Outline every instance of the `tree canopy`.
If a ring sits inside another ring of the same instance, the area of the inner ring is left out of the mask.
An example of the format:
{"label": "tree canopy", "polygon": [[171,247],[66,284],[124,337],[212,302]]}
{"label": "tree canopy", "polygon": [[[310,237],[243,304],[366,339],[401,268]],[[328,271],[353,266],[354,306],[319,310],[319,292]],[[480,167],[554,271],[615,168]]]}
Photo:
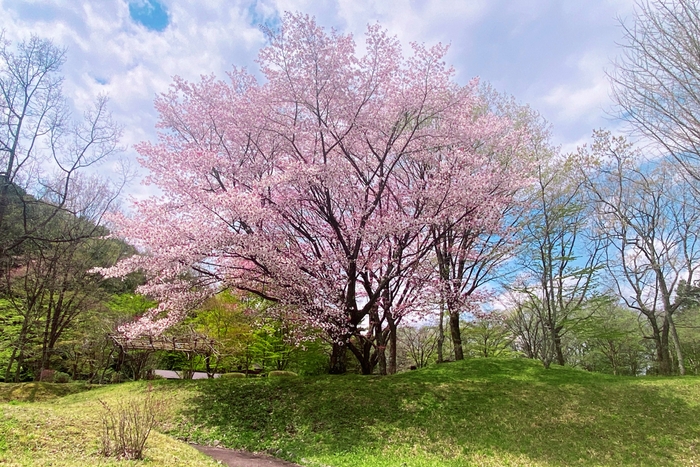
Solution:
{"label": "tree canopy", "polygon": [[[411,56],[405,57],[398,41],[377,26],[368,27],[364,55],[357,54],[353,37],[325,31],[307,16],[286,14],[278,31],[268,31],[269,45],[260,51],[258,63],[265,80],[261,83],[244,70],[234,69],[225,83],[210,76],[195,84],[176,78],[169,92],[156,99],[161,131],[159,143],[142,143],[138,148],[154,182],[166,195],[137,203],[135,216],[122,219],[120,234],[139,245],[148,254],[126,260],[104,274],[121,275],[142,267],[151,280],[140,290],[160,300],[159,307],[122,330],[130,334],[157,333],[181,319],[187,309],[203,297],[191,288],[190,277],[213,289],[231,287],[252,292],[280,304],[294,306],[301,321],[325,330],[333,341],[348,346],[359,359],[367,358],[366,340],[381,339],[383,321],[430,308],[435,271],[428,259],[446,226],[488,234],[500,230],[504,211],[513,201],[514,193],[528,181],[529,165],[519,150],[529,137],[508,118],[490,112],[477,91],[477,80],[461,86],[454,82],[454,71],[443,62],[447,47],[413,44]],[[457,255],[469,257],[474,242]],[[360,328],[368,318],[370,330],[361,335]]]}

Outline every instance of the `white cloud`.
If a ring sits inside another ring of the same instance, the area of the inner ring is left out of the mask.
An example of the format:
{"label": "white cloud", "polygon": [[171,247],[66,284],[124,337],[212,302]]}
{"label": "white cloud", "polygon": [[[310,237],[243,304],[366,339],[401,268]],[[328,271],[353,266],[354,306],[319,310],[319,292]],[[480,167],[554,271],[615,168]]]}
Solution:
{"label": "white cloud", "polygon": [[[110,106],[116,119],[125,126],[124,143],[130,146],[145,139],[155,140],[156,115],[152,103],[157,94],[166,91],[175,74],[194,81],[202,74],[214,73],[222,78],[233,64],[257,70],[254,60],[265,39],[257,24],[274,22],[284,10],[314,14],[321,25],[353,33],[360,45],[367,24],[378,21],[406,45],[411,41],[452,44],[448,60],[456,68],[459,81],[463,83],[477,74],[524,102],[529,102],[554,124],[555,139],[562,144],[577,143],[595,127],[604,126],[603,109],[608,106],[607,86],[603,72],[609,57],[616,52],[615,39],[619,33],[614,15],[629,15],[633,0],[592,0],[588,2],[561,2],[557,0],[472,0],[468,1],[436,0],[427,1],[405,0],[210,0],[203,2],[164,0],[171,21],[163,32],[149,31],[131,20],[126,0],[96,2],[85,0],[0,0],[0,25],[11,39],[27,38],[32,33],[55,40],[55,44],[68,47],[68,60],[65,66],[65,93],[78,111],[87,107],[98,94],[107,93],[111,98]],[[134,186],[134,193],[144,195],[144,187]]]}
{"label": "white cloud", "polygon": [[599,118],[604,112],[609,103],[610,85],[604,70],[608,62],[607,57],[602,57],[598,54],[587,52],[582,56],[570,59],[564,66],[572,71],[572,75],[576,77],[567,83],[557,86],[543,97],[544,104],[550,107],[552,111],[557,113],[557,118],[567,122],[574,121],[593,122]]}

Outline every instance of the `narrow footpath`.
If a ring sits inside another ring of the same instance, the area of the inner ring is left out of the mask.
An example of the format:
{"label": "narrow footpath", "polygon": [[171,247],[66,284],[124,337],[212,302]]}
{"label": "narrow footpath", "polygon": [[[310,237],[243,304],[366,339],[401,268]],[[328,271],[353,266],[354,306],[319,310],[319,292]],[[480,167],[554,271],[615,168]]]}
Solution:
{"label": "narrow footpath", "polygon": [[201,452],[217,460],[230,467],[302,467],[297,464],[292,463],[266,455],[256,454],[219,447],[198,445],[191,445]]}

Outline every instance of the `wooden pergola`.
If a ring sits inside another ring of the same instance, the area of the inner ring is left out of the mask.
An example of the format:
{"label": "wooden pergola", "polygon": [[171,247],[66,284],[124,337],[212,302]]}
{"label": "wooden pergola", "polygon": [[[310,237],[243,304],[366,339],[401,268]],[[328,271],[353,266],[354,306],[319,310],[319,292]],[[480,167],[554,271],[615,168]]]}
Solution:
{"label": "wooden pergola", "polygon": [[199,334],[195,333],[182,336],[142,336],[134,338],[128,338],[122,335],[112,334],[109,336],[117,346],[124,352],[131,350],[143,350],[156,351],[160,350],[171,351],[177,351],[187,353],[193,353],[210,356],[215,352],[215,341]]}
{"label": "wooden pergola", "polygon": [[[181,352],[185,354],[187,360],[190,361],[194,355],[199,355],[203,356],[206,363],[207,373],[210,373],[209,363],[212,355],[216,354],[215,341],[195,332],[189,334],[174,336],[142,336],[134,338],[128,338],[120,334],[110,334],[109,337],[119,350],[119,357],[116,371],[120,371],[125,360],[126,355],[133,351],[140,351],[145,355],[149,355],[153,352],[158,351],[172,351]],[[134,373],[140,375],[147,359],[136,359],[138,369]],[[194,370],[185,370],[191,372]]]}

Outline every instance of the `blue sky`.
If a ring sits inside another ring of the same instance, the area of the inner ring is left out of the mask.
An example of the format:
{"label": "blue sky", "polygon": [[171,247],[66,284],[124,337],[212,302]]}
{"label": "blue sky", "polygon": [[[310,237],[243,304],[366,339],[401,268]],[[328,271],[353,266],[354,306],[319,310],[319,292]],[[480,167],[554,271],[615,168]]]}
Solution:
{"label": "blue sky", "polygon": [[167,11],[166,6],[158,0],[142,0],[138,1],[129,1],[128,5],[130,17],[133,21],[142,25],[147,29],[151,31],[161,32],[169,25],[170,21]]}
{"label": "blue sky", "polygon": [[[617,18],[627,19],[633,11],[633,0],[345,0],[99,0],[0,0],[0,26],[13,41],[35,33],[68,48],[64,92],[78,113],[99,94],[108,93],[113,116],[125,127],[123,143],[128,146],[127,157],[136,157],[131,145],[155,138],[156,114],[152,105],[155,95],[165,91],[175,74],[194,81],[203,73],[221,76],[234,65],[256,69],[254,58],[265,40],[257,25],[274,23],[282,11],[301,11],[315,16],[319,24],[361,36],[368,23],[379,22],[407,46],[412,41],[450,44],[448,61],[457,69],[457,79],[463,83],[476,76],[538,110],[553,126],[553,140],[568,152],[587,141],[594,127],[616,129],[620,124],[608,115],[611,105],[605,71],[618,53],[622,34]],[[129,190],[136,198],[146,195],[149,190],[136,183]]]}

